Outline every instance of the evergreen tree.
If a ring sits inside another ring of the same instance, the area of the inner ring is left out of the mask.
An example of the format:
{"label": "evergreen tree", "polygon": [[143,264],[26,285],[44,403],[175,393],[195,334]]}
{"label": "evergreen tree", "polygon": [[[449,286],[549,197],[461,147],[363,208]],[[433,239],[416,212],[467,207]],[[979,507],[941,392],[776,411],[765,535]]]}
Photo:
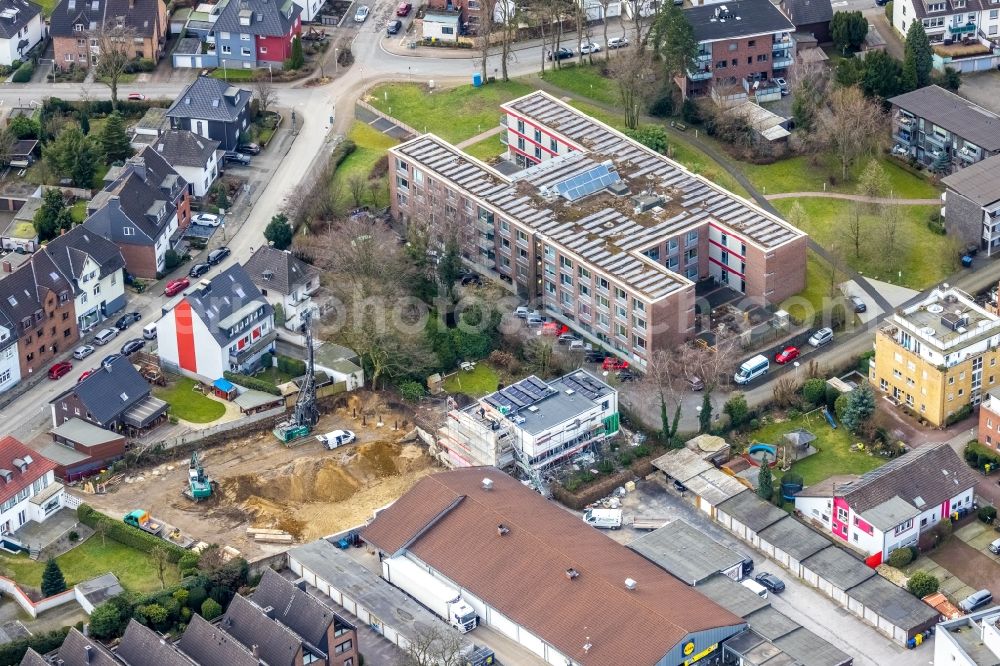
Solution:
{"label": "evergreen tree", "polygon": [[462,263],[457,240],[453,237],[448,240],[445,245],[444,253],[441,257],[438,266],[438,272],[441,282],[446,289],[450,290],[452,285],[459,279],[462,271]]}
{"label": "evergreen tree", "polygon": [[[659,57],[664,67],[667,81],[671,81],[692,67],[698,52],[698,43],[695,38],[693,28],[680,6],[669,3],[658,12],[650,33],[654,50]],[[637,48],[644,48],[645,44],[640,44]]]}
{"label": "evergreen tree", "polygon": [[902,70],[899,62],[885,51],[874,50],[868,52],[863,62],[864,70],[860,83],[863,91],[867,96],[887,99],[900,93]]}
{"label": "evergreen tree", "polygon": [[67,589],[66,583],[62,572],[57,562],[53,559],[49,558],[46,564],[43,574],[41,584],[41,589],[43,597],[49,597],[62,592]]}
{"label": "evergreen tree", "polygon": [[703,394],[702,408],[699,413],[699,433],[705,433],[709,431],[711,427],[712,417],[712,410],[711,395],[710,391],[706,389]]}
{"label": "evergreen tree", "polygon": [[912,64],[912,71],[915,76],[915,80],[906,82],[915,84],[913,89],[921,88],[929,85],[933,63],[932,51],[929,40],[921,21],[914,20],[907,32],[904,57],[904,65]]}
{"label": "evergreen tree", "polygon": [[54,173],[61,177],[70,177],[78,187],[89,188],[93,185],[97,165],[100,161],[99,151],[94,142],[81,131],[79,127],[72,125],[62,130],[57,137],[43,148],[43,158]]}
{"label": "evergreen tree", "polygon": [[297,70],[302,68],[304,64],[304,58],[303,49],[300,36],[295,36],[292,42],[292,51],[288,63],[289,69]]}
{"label": "evergreen tree", "polygon": [[130,144],[126,131],[124,120],[118,112],[114,112],[109,116],[100,138],[100,143],[107,162],[122,162],[132,156],[134,152]]}
{"label": "evergreen tree", "polygon": [[264,234],[265,239],[272,244],[274,248],[282,250],[286,249],[291,246],[293,235],[293,231],[284,213],[273,216],[265,229]]}
{"label": "evergreen tree", "polygon": [[862,382],[858,387],[849,393],[842,419],[845,427],[853,433],[857,433],[862,430],[872,417],[875,410],[875,398],[871,386],[866,382]]}
{"label": "evergreen tree", "polygon": [[78,115],[78,120],[81,130],[85,135],[89,135],[90,131],[90,127],[89,116],[85,111],[80,111]]}
{"label": "evergreen tree", "polygon": [[216,205],[221,209],[228,209],[229,207],[228,193],[225,184],[220,181],[217,185],[215,190],[216,198]]}
{"label": "evergreen tree", "polygon": [[58,236],[62,230],[69,230],[72,226],[72,217],[69,210],[65,205],[61,192],[57,189],[51,188],[43,192],[42,204],[36,211],[33,218],[33,225],[41,240],[46,241]]}
{"label": "evergreen tree", "polygon": [[774,494],[774,488],[772,471],[765,458],[759,469],[757,494],[762,498],[769,502],[771,501]]}

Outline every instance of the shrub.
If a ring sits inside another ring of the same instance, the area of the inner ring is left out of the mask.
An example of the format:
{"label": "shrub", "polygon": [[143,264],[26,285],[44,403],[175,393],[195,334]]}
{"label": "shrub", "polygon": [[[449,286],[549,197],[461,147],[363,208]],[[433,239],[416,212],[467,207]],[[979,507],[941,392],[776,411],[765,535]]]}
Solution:
{"label": "shrub", "polygon": [[634,455],[638,458],[643,458],[649,456],[651,452],[649,447],[644,444],[634,448]]}
{"label": "shrub", "polygon": [[210,620],[214,619],[222,614],[222,607],[216,600],[209,598],[202,603],[201,610],[201,614],[206,620]]}
{"label": "shrub", "polygon": [[155,627],[163,627],[168,619],[168,613],[166,609],[157,604],[150,604],[136,608],[136,612],[146,619],[148,624]]}
{"label": "shrub", "polygon": [[208,594],[205,588],[201,586],[191,587],[188,594],[187,607],[193,610],[199,610],[204,602],[208,597]]}
{"label": "shrub", "polygon": [[78,532],[74,530],[71,530],[68,535],[68,538],[70,542],[75,542],[79,541],[80,537]]}
{"label": "shrub", "polygon": [[804,383],[802,389],[802,394],[805,401],[814,405],[821,405],[825,400],[827,386],[825,380],[818,378],[811,378]]}
{"label": "shrub", "polygon": [[34,66],[30,61],[22,64],[13,75],[12,82],[17,83],[29,83],[33,75]]}
{"label": "shrub", "polygon": [[197,568],[199,557],[196,553],[189,552],[179,558],[178,563],[178,567],[182,569],[193,569]]}
{"label": "shrub", "polygon": [[412,381],[404,381],[399,386],[399,391],[404,400],[411,402],[418,402],[426,393],[424,386],[418,382]]}
{"label": "shrub", "polygon": [[921,598],[934,593],[938,590],[939,582],[935,576],[923,571],[917,571],[907,582],[907,589],[916,597]]}
{"label": "shrub", "polygon": [[748,419],[750,414],[750,410],[744,394],[738,391],[732,394],[723,407],[723,412],[729,416],[731,427],[739,429]]}
{"label": "shrub", "polygon": [[945,420],[945,425],[948,426],[952,425],[968,417],[972,414],[973,408],[972,404],[970,403],[963,406],[954,412],[948,415]]}
{"label": "shrub", "polygon": [[243,387],[257,390],[277,396],[281,395],[280,390],[270,382],[243,374],[224,371],[224,378]]}
{"label": "shrub", "polygon": [[897,548],[891,552],[887,561],[889,565],[898,569],[907,565],[914,559],[911,550],[907,547],[904,548]]}
{"label": "shrub", "polygon": [[837,389],[832,386],[827,385],[825,391],[825,399],[826,407],[831,410],[835,410],[835,402],[841,394]]}
{"label": "shrub", "polygon": [[182,260],[181,255],[171,248],[165,251],[164,257],[165,267],[167,271],[172,271],[182,264]]}
{"label": "shrub", "polygon": [[849,400],[849,393],[844,393],[837,397],[834,404],[834,411],[838,421],[843,420],[843,415],[847,408]]}
{"label": "shrub", "polygon": [[98,524],[105,524],[107,537],[125,545],[147,553],[152,552],[156,548],[163,548],[167,553],[168,562],[175,563],[183,556],[190,552],[168,541],[161,539],[97,511],[84,502],[77,510],[80,522],[95,529]]}
{"label": "shrub", "polygon": [[277,368],[282,372],[297,377],[304,375],[306,372],[306,363],[298,359],[280,355],[277,355]]}
{"label": "shrub", "polygon": [[683,120],[688,123],[695,124],[700,123],[702,119],[700,110],[697,104],[692,99],[688,98],[682,103],[681,113]]}
{"label": "shrub", "polygon": [[598,471],[604,474],[610,474],[614,472],[614,465],[611,460],[607,459],[603,459],[598,463],[597,467]]}
{"label": "shrub", "polygon": [[29,648],[34,649],[37,653],[42,654],[58,649],[62,644],[70,628],[69,626],[46,633],[33,635],[0,645],[0,664],[19,664]]}
{"label": "shrub", "polygon": [[978,519],[987,524],[992,524],[996,518],[997,514],[997,510],[995,507],[987,505],[980,508],[978,512]]}

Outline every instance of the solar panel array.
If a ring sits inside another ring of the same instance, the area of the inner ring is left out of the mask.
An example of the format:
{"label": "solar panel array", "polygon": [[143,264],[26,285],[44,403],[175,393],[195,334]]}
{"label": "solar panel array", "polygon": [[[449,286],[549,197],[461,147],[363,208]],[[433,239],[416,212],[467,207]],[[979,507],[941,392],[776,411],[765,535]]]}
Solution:
{"label": "solar panel array", "polygon": [[556,184],[555,188],[558,193],[569,201],[574,201],[599,191],[605,188],[620,179],[617,173],[612,165],[604,163],[566,180]]}
{"label": "solar panel array", "polygon": [[485,399],[489,404],[506,413],[514,413],[545,398],[555,392],[549,386],[535,376],[529,376],[527,378],[498,391]]}
{"label": "solar panel array", "polygon": [[560,380],[565,387],[583,395],[592,400],[596,400],[607,392],[607,386],[584,373],[580,372],[564,377]]}

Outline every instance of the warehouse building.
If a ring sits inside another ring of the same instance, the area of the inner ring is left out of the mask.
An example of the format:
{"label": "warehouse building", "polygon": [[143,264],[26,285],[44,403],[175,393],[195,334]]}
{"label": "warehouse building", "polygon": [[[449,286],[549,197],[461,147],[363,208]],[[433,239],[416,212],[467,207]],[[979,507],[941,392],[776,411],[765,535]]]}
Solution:
{"label": "warehouse building", "polygon": [[454,470],[424,478],[361,531],[361,538],[386,558],[406,558],[443,584],[460,592],[461,598],[473,608],[481,622],[556,666],[619,664],[667,666],[696,661],[717,654],[723,642],[747,628],[743,620],[533,491],[495,468],[481,467]]}

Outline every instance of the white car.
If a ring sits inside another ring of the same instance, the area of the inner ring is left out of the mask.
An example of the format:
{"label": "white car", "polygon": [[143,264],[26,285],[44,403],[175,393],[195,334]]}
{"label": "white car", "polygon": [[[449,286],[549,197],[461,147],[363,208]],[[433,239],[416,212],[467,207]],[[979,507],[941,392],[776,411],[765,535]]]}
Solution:
{"label": "white car", "polygon": [[629,45],[629,40],[625,36],[621,37],[615,37],[608,39],[607,44],[607,48],[612,49],[616,49],[626,47]]}
{"label": "white car", "polygon": [[814,332],[808,340],[808,344],[817,348],[830,342],[833,340],[833,332],[831,328],[825,327]]}
{"label": "white car", "polygon": [[95,352],[95,348],[90,345],[83,345],[75,348],[72,355],[76,359],[81,360],[89,356]]}
{"label": "white car", "polygon": [[358,7],[354,16],[354,21],[358,23],[363,23],[367,18],[370,12],[370,7],[362,5]]}
{"label": "white car", "polygon": [[579,52],[584,55],[600,52],[602,48],[597,44],[592,42],[588,42],[581,45],[579,49]]}
{"label": "white car", "polygon": [[355,433],[349,430],[335,430],[323,435],[316,436],[316,439],[322,443],[324,447],[331,450],[355,441],[356,437]]}
{"label": "white car", "polygon": [[196,225],[214,227],[219,226],[220,222],[219,216],[208,213],[200,213],[192,216],[192,223]]}

